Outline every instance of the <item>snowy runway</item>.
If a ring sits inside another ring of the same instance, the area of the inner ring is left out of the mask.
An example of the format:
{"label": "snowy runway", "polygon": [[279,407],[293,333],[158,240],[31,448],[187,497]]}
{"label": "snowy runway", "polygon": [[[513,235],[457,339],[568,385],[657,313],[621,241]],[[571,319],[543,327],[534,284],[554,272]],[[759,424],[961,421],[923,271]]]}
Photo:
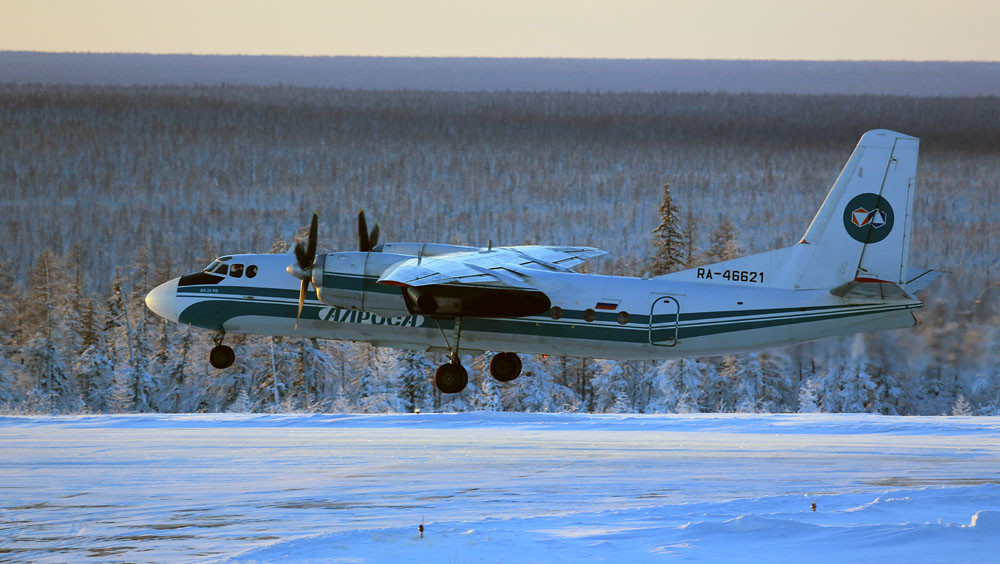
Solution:
{"label": "snowy runway", "polygon": [[[856,415],[592,416],[568,414],[490,414],[366,415],[175,415],[0,418],[0,561],[242,562],[269,561],[332,562],[549,562],[555,559],[655,562],[685,559],[699,561],[842,561],[1000,562],[1000,418],[929,418]],[[416,530],[422,519],[427,531],[421,540]]]}

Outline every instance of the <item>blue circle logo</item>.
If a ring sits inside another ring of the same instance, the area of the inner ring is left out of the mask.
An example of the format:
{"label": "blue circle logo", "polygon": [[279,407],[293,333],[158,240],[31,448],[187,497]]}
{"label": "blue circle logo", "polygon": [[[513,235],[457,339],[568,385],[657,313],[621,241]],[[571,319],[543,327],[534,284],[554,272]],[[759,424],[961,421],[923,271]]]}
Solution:
{"label": "blue circle logo", "polygon": [[894,212],[889,202],[877,194],[869,193],[856,195],[845,207],[843,215],[843,220],[846,231],[856,241],[867,244],[880,242],[888,236],[892,230],[894,222]]}

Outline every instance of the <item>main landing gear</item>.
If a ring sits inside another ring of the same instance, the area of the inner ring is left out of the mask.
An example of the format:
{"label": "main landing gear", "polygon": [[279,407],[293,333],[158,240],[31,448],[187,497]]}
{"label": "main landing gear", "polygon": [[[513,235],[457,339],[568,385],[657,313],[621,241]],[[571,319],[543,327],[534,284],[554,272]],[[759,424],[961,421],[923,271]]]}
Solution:
{"label": "main landing gear", "polygon": [[435,374],[435,386],[443,393],[452,394],[461,392],[466,386],[468,382],[468,374],[465,368],[461,364],[459,353],[459,348],[461,333],[461,316],[455,319],[455,346],[452,348],[443,329],[438,324],[446,343],[451,350],[449,362],[440,366]]}
{"label": "main landing gear", "polygon": [[520,375],[522,368],[522,363],[520,359],[516,354],[508,352],[502,352],[496,354],[491,360],[489,369],[492,376],[497,380],[501,382],[508,382],[514,380]]}
{"label": "main landing gear", "polygon": [[215,345],[211,350],[209,354],[209,360],[211,365],[217,369],[224,369],[229,367],[235,362],[235,353],[231,347],[222,344],[225,335],[225,331],[221,331],[213,337]]}
{"label": "main landing gear", "polygon": [[[443,328],[441,331],[446,343],[451,350],[449,362],[440,366],[435,373],[435,385],[442,393],[451,394],[462,392],[468,383],[468,372],[461,364],[459,353],[459,348],[461,333],[461,317],[456,317],[455,322],[455,346],[451,347]],[[502,352],[495,355],[490,363],[490,374],[497,380],[501,382],[508,382],[514,380],[520,375],[522,368],[522,362],[516,354],[508,352]]]}

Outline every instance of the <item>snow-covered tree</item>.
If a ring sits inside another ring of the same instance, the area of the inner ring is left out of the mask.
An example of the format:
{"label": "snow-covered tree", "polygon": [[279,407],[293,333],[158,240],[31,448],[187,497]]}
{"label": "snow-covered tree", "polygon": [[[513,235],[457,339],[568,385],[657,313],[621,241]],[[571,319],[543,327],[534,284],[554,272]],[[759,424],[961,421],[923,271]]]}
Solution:
{"label": "snow-covered tree", "polygon": [[960,393],[956,399],[954,406],[953,404],[951,415],[956,416],[968,416],[973,415],[972,409],[970,405]]}
{"label": "snow-covered tree", "polygon": [[740,399],[744,397],[749,398],[753,392],[744,389],[741,394],[737,393],[740,377],[745,368],[745,359],[739,355],[725,355],[718,362],[717,369],[705,372],[705,380],[702,387],[703,391],[704,405],[708,411],[717,413],[730,412],[735,410]]}
{"label": "snow-covered tree", "polygon": [[230,413],[250,413],[252,404],[246,388],[240,388],[234,401],[229,406],[227,410]]}
{"label": "snow-covered tree", "polygon": [[716,225],[716,229],[710,234],[710,244],[709,248],[706,252],[706,260],[710,263],[720,262],[737,258],[744,255],[745,251],[739,241],[735,226],[731,220],[725,216],[719,216]]}
{"label": "snow-covered tree", "polygon": [[431,362],[424,353],[413,351],[406,351],[401,355],[399,380],[400,390],[400,396],[404,403],[404,410],[408,412],[419,410],[423,411],[432,409],[432,378],[437,367]]}
{"label": "snow-covered tree", "polygon": [[876,387],[869,373],[864,354],[864,341],[862,335],[854,335],[850,355],[842,366],[840,372],[841,378],[839,383],[838,398],[838,411],[849,413],[863,413],[868,411],[870,396]]}
{"label": "snow-covered tree", "polygon": [[503,404],[501,392],[501,384],[491,376],[482,378],[480,389],[479,400],[476,406],[477,410],[494,412],[503,411]]}
{"label": "snow-covered tree", "polygon": [[574,403],[575,394],[572,390],[555,382],[551,368],[545,360],[536,355],[526,355],[523,360],[522,375],[507,386],[507,395],[506,410],[536,412],[552,412],[561,411]]}
{"label": "snow-covered tree", "polygon": [[309,403],[307,409],[311,411],[330,409],[332,405],[339,404],[344,394],[341,383],[342,381],[336,373],[336,359],[324,350],[317,341],[300,342],[300,353],[302,357],[303,374],[308,392]]}
{"label": "snow-covered tree", "polygon": [[114,367],[107,354],[107,350],[103,340],[99,340],[91,344],[76,357],[73,364],[73,370],[77,377],[83,397],[83,402],[87,410],[100,413],[108,411],[111,406],[111,393],[114,382]]}
{"label": "snow-covered tree", "polygon": [[663,361],[655,364],[655,375],[653,379],[653,398],[648,407],[646,412],[655,413],[695,413],[700,411],[698,402],[701,395],[701,384],[705,366],[696,359],[689,358]]}
{"label": "snow-covered tree", "polygon": [[619,413],[632,411],[632,406],[628,405],[628,395],[626,391],[626,375],[624,366],[619,362],[607,360],[600,360],[595,363],[596,370],[592,383],[593,387],[594,409],[596,413]]}
{"label": "snow-covered tree", "polygon": [[[753,353],[745,356],[738,357],[734,367],[735,373],[728,377],[733,384],[734,396],[732,405],[735,411],[741,413],[756,413],[763,410],[763,404],[762,400],[764,383],[764,377],[757,354]],[[724,375],[730,374],[724,371]]]}
{"label": "snow-covered tree", "polygon": [[367,413],[392,413],[405,411],[405,401],[400,397],[398,383],[401,367],[399,352],[391,349],[377,348],[373,351],[374,365],[362,367],[361,375],[361,390],[358,404],[360,409]]}
{"label": "snow-covered tree", "polygon": [[190,354],[193,338],[190,328],[187,328],[182,335],[178,346],[167,360],[168,370],[164,373],[164,377],[161,381],[161,400],[159,404],[163,410],[171,412],[185,412],[193,409],[187,393],[187,385],[192,369],[190,365]]}
{"label": "snow-covered tree", "polygon": [[819,381],[812,379],[807,379],[802,382],[798,392],[798,413],[815,413],[820,411],[820,389],[821,385]]}
{"label": "snow-covered tree", "polygon": [[761,376],[761,387],[759,399],[761,412],[776,413],[794,411],[795,407],[793,385],[789,374],[790,370],[790,362],[788,356],[780,350],[766,350],[755,354],[753,360],[758,366]]}
{"label": "snow-covered tree", "polygon": [[131,370],[133,380],[133,410],[141,413],[157,411],[158,407],[155,403],[156,379],[152,371],[154,358],[154,349],[151,343],[145,320],[140,320],[132,336],[133,348]]}
{"label": "snow-covered tree", "polygon": [[680,213],[671,196],[669,183],[665,183],[663,187],[663,194],[659,210],[660,218],[660,224],[652,230],[655,237],[655,251],[652,262],[652,275],[657,276],[678,270],[686,266],[686,248],[684,236],[680,227]]}
{"label": "snow-covered tree", "polygon": [[25,377],[21,370],[21,365],[15,363],[9,360],[3,346],[0,344],[0,409],[5,410],[16,410],[25,406],[24,401],[24,395],[23,391],[25,387],[22,381]]}
{"label": "snow-covered tree", "polygon": [[903,390],[897,378],[890,371],[879,369],[871,373],[871,381],[874,386],[870,394],[870,401],[867,411],[871,413],[877,413],[887,415],[900,415],[900,407],[903,394]]}

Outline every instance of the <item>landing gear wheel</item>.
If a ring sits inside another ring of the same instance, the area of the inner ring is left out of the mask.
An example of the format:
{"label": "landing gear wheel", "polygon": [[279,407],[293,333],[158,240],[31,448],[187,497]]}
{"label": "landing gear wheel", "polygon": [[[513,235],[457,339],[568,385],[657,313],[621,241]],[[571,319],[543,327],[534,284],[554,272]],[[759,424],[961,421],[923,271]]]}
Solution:
{"label": "landing gear wheel", "polygon": [[440,366],[435,375],[435,386],[443,393],[452,394],[461,392],[466,386],[468,382],[468,375],[466,369],[459,364],[453,363],[448,363]]}
{"label": "landing gear wheel", "polygon": [[495,355],[492,359],[489,367],[491,375],[497,380],[501,382],[509,382],[515,379],[520,375],[522,368],[522,363],[518,355],[508,352],[502,352]]}
{"label": "landing gear wheel", "polygon": [[224,369],[229,367],[235,362],[235,353],[231,347],[223,345],[219,345],[212,348],[210,352],[209,359],[212,366],[218,369]]}

